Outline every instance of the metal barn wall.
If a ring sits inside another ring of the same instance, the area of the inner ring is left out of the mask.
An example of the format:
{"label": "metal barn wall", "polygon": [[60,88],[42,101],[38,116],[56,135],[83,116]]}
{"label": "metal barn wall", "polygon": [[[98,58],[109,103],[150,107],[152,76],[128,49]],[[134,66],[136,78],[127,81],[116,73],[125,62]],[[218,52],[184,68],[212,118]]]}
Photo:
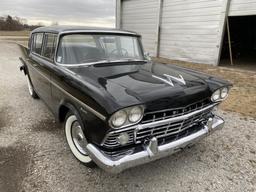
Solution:
{"label": "metal barn wall", "polygon": [[256,0],[231,0],[231,2],[229,12],[229,16],[235,16],[252,15],[256,15]]}
{"label": "metal barn wall", "polygon": [[223,9],[223,0],[204,0],[200,1],[196,0],[164,0],[163,3],[160,36],[160,57],[169,58],[175,60],[179,60],[199,63],[216,64],[218,58],[220,43],[220,33],[222,33],[222,25],[221,21],[223,18],[222,8]]}
{"label": "metal barn wall", "polygon": [[124,29],[135,31],[142,35],[142,40],[144,47],[144,49],[152,55],[155,57],[156,53],[155,49],[157,45],[156,39],[157,17],[158,14],[156,10],[158,4],[158,0],[124,0],[122,1],[121,2],[121,28]]}
{"label": "metal barn wall", "polygon": [[[120,20],[122,28],[135,31],[141,34],[143,38],[144,49],[149,52],[154,56],[158,55],[161,57],[178,60],[200,63],[212,64],[217,65],[219,62],[220,54],[225,26],[225,16],[252,15],[256,15],[256,0],[118,0],[121,4]],[[161,4],[162,10],[159,9]]]}

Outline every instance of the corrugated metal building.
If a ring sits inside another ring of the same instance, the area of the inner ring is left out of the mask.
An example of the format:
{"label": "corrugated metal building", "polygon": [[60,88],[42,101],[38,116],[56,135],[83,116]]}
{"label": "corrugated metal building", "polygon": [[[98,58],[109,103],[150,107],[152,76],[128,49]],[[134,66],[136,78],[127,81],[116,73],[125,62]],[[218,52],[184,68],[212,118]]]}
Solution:
{"label": "corrugated metal building", "polygon": [[138,32],[142,35],[142,39],[145,50],[153,56],[157,56],[174,60],[178,60],[201,63],[218,65],[222,50],[222,45],[225,38],[226,28],[226,19],[229,16],[235,16],[256,15],[256,0],[117,0],[117,24],[116,22],[117,27]]}

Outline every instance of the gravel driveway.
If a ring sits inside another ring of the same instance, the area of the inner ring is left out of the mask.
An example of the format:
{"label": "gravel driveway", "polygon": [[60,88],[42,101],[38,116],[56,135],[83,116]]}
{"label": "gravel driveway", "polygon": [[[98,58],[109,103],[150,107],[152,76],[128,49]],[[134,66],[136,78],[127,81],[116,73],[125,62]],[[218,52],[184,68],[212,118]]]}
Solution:
{"label": "gravel driveway", "polygon": [[0,42],[0,188],[0,192],[15,191],[51,191],[55,192],[76,191],[152,191],[160,192],[201,191],[247,191],[256,192],[256,122],[252,119],[243,117],[235,113],[219,112],[226,120],[226,125],[224,129],[201,141],[193,147],[169,157],[138,167],[130,169],[118,175],[111,175],[97,168],[91,169],[83,166],[74,158],[69,150],[64,137],[64,132],[61,125],[56,123],[52,115],[41,100],[34,100],[29,96],[24,75],[18,70],[19,60],[19,50],[16,44]]}

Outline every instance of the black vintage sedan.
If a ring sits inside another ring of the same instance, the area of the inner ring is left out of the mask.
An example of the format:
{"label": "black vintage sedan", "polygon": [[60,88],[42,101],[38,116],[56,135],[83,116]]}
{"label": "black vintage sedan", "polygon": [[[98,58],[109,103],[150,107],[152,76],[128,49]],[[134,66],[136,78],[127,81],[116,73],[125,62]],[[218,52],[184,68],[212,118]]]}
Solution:
{"label": "black vintage sedan", "polygon": [[78,160],[87,166],[97,165],[107,171],[114,173],[170,155],[193,144],[200,139],[223,127],[224,120],[215,114],[216,108],[228,95],[231,84],[226,81],[191,70],[177,66],[154,63],[144,54],[140,34],[123,30],[57,26],[38,28],[31,32],[28,48],[22,48],[24,54],[20,59],[22,63],[20,69],[24,71],[27,80],[29,93],[32,97],[42,99],[51,110],[58,121],[63,122],[67,141],[71,151]]}

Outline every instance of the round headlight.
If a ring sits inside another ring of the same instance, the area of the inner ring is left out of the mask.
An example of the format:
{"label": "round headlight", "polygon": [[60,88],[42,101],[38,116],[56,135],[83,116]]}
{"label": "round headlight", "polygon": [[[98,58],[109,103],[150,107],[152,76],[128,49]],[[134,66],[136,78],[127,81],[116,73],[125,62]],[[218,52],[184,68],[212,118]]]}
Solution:
{"label": "round headlight", "polygon": [[225,87],[221,89],[221,99],[223,99],[227,97],[228,93],[228,88]]}
{"label": "round headlight", "polygon": [[120,127],[126,122],[127,116],[126,112],[122,110],[117,112],[112,116],[111,120],[111,124],[115,127]]}
{"label": "round headlight", "polygon": [[129,113],[128,120],[132,123],[138,122],[142,117],[143,113],[142,108],[140,107],[133,107],[130,111]]}
{"label": "round headlight", "polygon": [[211,100],[214,102],[220,99],[220,95],[221,93],[219,89],[215,91],[212,95]]}

